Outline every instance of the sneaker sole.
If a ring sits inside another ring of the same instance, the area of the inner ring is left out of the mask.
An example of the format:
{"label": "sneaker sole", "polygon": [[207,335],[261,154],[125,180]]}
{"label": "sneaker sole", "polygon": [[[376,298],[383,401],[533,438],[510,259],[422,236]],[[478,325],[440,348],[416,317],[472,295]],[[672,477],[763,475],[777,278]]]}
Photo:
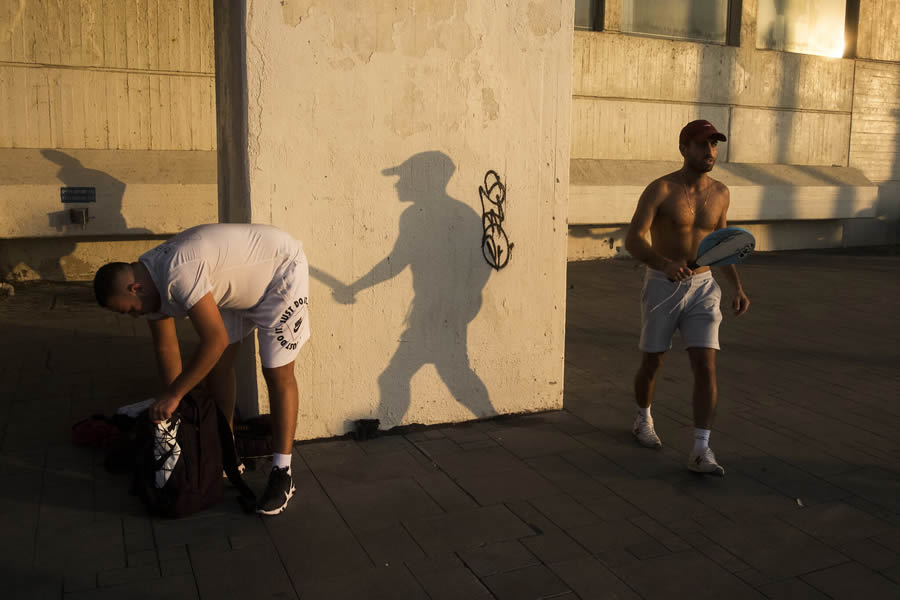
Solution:
{"label": "sneaker sole", "polygon": [[703,475],[710,475],[720,477],[724,477],[725,471],[724,473],[724,468],[720,467],[720,468],[713,471],[703,471],[696,468],[689,464],[686,468],[692,472]]}
{"label": "sneaker sole", "polygon": [[658,443],[646,444],[640,440],[638,436],[632,432],[634,436],[635,441],[641,446],[647,448],[658,450],[662,448],[661,442]]}
{"label": "sneaker sole", "polygon": [[279,507],[275,509],[269,510],[264,510],[260,508],[257,508],[256,513],[261,515],[270,516],[274,516],[279,514],[285,510],[290,500],[293,496],[296,489],[293,485],[285,499],[284,503]]}

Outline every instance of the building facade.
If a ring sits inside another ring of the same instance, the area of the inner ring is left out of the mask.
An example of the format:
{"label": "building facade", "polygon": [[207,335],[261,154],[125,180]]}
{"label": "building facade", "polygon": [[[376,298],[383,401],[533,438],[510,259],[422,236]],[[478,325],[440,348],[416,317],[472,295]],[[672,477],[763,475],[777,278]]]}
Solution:
{"label": "building facade", "polygon": [[718,166],[712,175],[731,187],[730,221],[754,231],[760,250],[897,244],[900,213],[900,142],[897,117],[900,106],[900,45],[896,32],[900,19],[900,2],[885,0],[708,0],[683,0],[663,3],[634,0],[578,0],[582,29],[575,32],[574,55],[569,258],[576,259],[615,256],[624,252],[623,235],[641,191],[650,181],[681,166],[676,136],[684,123],[696,118],[707,118],[730,139],[720,146]]}
{"label": "building facade", "polygon": [[[0,1],[0,24],[0,277],[13,282],[37,278],[85,281],[106,260],[134,260],[141,252],[191,225],[214,221],[272,223],[303,239],[311,266],[312,339],[297,366],[302,395],[298,440],[342,434],[359,418],[380,418],[383,428],[412,423],[435,423],[562,407],[566,261],[622,255],[624,233],[640,192],[652,179],[680,167],[677,139],[679,128],[694,118],[707,118],[729,136],[713,174],[731,187],[730,221],[753,230],[761,250],[897,244],[900,197],[900,39],[900,3],[895,0],[827,0],[818,4],[801,0],[536,0],[529,2],[418,0],[338,3],[321,0],[172,0]],[[244,409],[266,411],[265,390],[248,346],[242,360]]]}
{"label": "building facade", "polygon": [[[89,280],[98,266],[119,256],[134,257],[160,240],[196,223],[217,221],[215,89],[211,0],[70,0],[49,2],[4,0],[0,2],[0,97],[4,113],[0,122],[0,277],[13,281],[32,279]],[[93,188],[93,197],[83,193],[62,194],[61,188]]]}

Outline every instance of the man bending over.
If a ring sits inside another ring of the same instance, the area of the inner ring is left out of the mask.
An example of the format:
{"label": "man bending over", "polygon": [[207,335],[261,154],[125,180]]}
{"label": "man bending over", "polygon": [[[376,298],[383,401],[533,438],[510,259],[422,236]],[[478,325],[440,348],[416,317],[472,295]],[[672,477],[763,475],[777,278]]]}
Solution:
{"label": "man bending over", "polygon": [[[310,335],[308,308],[308,265],[301,243],[279,229],[268,225],[214,224],[192,227],[139,257],[136,263],[113,262],[99,268],[93,283],[98,303],[104,308],[134,317],[147,316],[164,390],[149,409],[150,418],[157,422],[170,418],[184,395],[205,379],[212,396],[231,424],[236,400],[234,362],[240,342],[256,328],[263,373],[268,388],[273,420],[273,468],[265,490],[258,500],[257,513],[274,516],[285,509],[295,490],[291,475],[291,453],[298,411],[298,392],[293,362]],[[182,363],[173,319],[187,316],[199,335],[199,348],[185,367]]]}

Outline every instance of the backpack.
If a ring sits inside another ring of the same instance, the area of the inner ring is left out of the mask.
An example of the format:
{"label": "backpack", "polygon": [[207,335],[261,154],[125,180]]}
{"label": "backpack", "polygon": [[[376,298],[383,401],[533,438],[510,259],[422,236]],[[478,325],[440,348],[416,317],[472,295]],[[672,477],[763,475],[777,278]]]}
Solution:
{"label": "backpack", "polygon": [[251,512],[255,506],[255,496],[243,480],[239,471],[232,435],[225,417],[209,397],[201,393],[192,392],[183,398],[171,418],[159,424],[150,421],[145,410],[139,417],[136,426],[136,460],[134,476],[134,489],[153,515],[177,518],[187,516],[219,502],[224,495],[223,468],[229,480],[240,493],[239,501],[246,512]]}

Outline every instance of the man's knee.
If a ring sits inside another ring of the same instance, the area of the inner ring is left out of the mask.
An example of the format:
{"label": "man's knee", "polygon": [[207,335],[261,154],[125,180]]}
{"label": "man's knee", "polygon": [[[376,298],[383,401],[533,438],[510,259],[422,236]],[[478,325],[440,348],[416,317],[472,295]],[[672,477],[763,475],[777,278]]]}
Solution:
{"label": "man's knee", "polygon": [[662,366],[664,359],[664,353],[644,353],[639,373],[639,375],[650,379],[654,378]]}
{"label": "man's knee", "polygon": [[264,378],[269,387],[281,388],[292,385],[296,385],[296,380],[294,374],[294,361],[279,367],[262,369]]}
{"label": "man's knee", "polygon": [[691,366],[695,376],[705,378],[714,378],[716,369],[715,364],[715,350],[707,348],[690,348],[689,351]]}

